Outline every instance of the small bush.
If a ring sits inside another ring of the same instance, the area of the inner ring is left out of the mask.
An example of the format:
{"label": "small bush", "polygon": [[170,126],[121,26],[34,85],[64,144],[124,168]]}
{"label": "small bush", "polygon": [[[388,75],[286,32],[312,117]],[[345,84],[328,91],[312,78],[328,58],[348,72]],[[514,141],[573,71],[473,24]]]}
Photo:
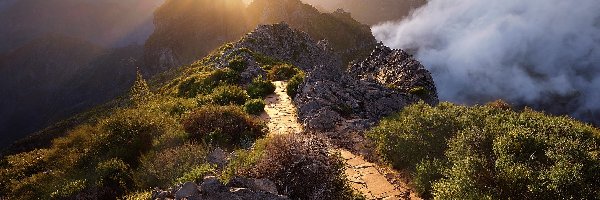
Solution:
{"label": "small bush", "polygon": [[245,103],[244,108],[245,111],[250,114],[257,115],[258,115],[265,111],[264,110],[266,105],[264,101],[265,100],[257,99],[252,99]]}
{"label": "small bush", "polygon": [[300,72],[290,79],[286,88],[286,92],[291,98],[295,98],[295,97],[298,92],[300,86],[304,81],[305,74],[302,72]]}
{"label": "small bush", "polygon": [[240,78],[240,74],[234,70],[227,68],[223,69],[219,69],[208,72],[199,72],[199,74],[193,75],[183,80],[178,84],[177,89],[177,95],[180,97],[193,98],[200,94],[210,94],[214,89],[220,85],[226,85],[235,84],[239,82]]}
{"label": "small bush", "polygon": [[197,144],[183,144],[185,145],[170,148],[159,151],[158,152],[150,153],[142,157],[140,166],[135,175],[136,184],[141,188],[162,187],[166,187],[177,183],[177,179],[183,176],[183,175],[196,167],[205,163],[205,158],[207,154],[207,147]]}
{"label": "small bush", "polygon": [[252,83],[248,85],[248,87],[247,92],[250,97],[251,98],[256,99],[263,98],[275,92],[276,88],[276,86],[271,82],[267,80],[265,80],[260,76],[254,79],[253,79]]}
{"label": "small bush", "polygon": [[248,100],[248,96],[246,92],[241,87],[235,86],[222,86],[215,88],[211,95],[212,104],[213,103],[219,105],[225,106],[226,105],[242,105]]}
{"label": "small bush", "polygon": [[231,60],[228,66],[228,68],[229,68],[235,71],[240,73],[247,69],[247,64],[245,60],[242,60],[244,59],[240,57],[236,57],[232,60]]}
{"label": "small bush", "polygon": [[147,200],[152,198],[152,192],[146,191],[148,192],[138,192],[126,195],[123,199],[126,200]]}
{"label": "small bush", "polygon": [[270,139],[261,139],[256,142],[251,150],[242,149],[235,151],[233,155],[229,160],[226,167],[221,171],[220,178],[222,182],[227,183],[235,176],[247,176],[251,170],[253,170],[255,166],[258,161],[262,156],[264,149],[265,143]]}
{"label": "small bush", "polygon": [[187,172],[181,177],[177,179],[177,183],[193,182],[197,183],[202,182],[203,178],[207,175],[212,174],[216,170],[216,166],[214,165],[207,164],[204,164],[197,166],[192,169],[188,172]]}
{"label": "small bush", "polygon": [[262,153],[254,168],[253,175],[259,178],[267,178],[275,182],[279,191],[293,199],[350,199],[354,198],[352,189],[351,189],[344,174],[345,164],[339,155],[330,153],[325,141],[314,136],[282,135],[278,135],[269,139],[265,145]]}
{"label": "small bush", "polygon": [[105,161],[98,164],[95,170],[96,174],[98,178],[96,185],[98,187],[111,188],[107,195],[112,196],[121,196],[125,195],[128,191],[134,187],[133,183],[132,174],[128,165],[124,162],[118,159],[112,159]]}
{"label": "small bush", "polygon": [[231,106],[205,106],[191,113],[183,121],[184,128],[191,136],[195,141],[203,141],[230,146],[234,146],[245,145],[264,135],[265,133],[265,125],[257,119],[254,119],[237,107]]}
{"label": "small bush", "polygon": [[146,110],[132,109],[119,111],[106,119],[100,124],[100,129],[104,131],[96,137],[95,145],[97,145],[95,155],[96,156],[110,158],[119,158],[127,164],[133,167],[137,167],[138,162],[141,155],[150,150],[153,146],[154,139],[173,130],[173,126],[177,123],[167,116],[158,112],[150,112]]}
{"label": "small bush", "polygon": [[298,74],[299,70],[295,67],[293,65],[287,64],[280,64],[282,65],[277,65],[273,67],[268,71],[268,75],[269,79],[273,80],[278,81],[288,80]]}
{"label": "small bush", "polygon": [[[0,191],[3,197],[10,199],[11,195],[18,195],[22,198],[50,198],[50,194],[54,189],[54,184],[50,184],[50,180],[63,175],[57,172],[51,173],[43,173],[51,168],[48,165],[48,158],[51,151],[44,149],[37,149],[39,150],[30,151],[8,156],[3,159],[5,162],[0,170]],[[38,185],[43,183],[46,185]]]}

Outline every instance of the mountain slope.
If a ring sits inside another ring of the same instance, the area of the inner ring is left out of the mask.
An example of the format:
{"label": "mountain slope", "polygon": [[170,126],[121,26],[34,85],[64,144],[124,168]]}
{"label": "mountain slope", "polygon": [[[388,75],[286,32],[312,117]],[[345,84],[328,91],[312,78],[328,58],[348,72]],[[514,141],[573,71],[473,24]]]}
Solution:
{"label": "mountain slope", "polygon": [[[276,145],[263,135],[268,133],[259,117],[244,113],[257,106],[261,112],[260,100],[248,98],[262,98],[267,92],[257,96],[251,90],[262,87],[265,80],[290,79],[289,71],[296,79],[306,74],[322,73],[316,69],[324,65],[342,71],[340,59],[326,44],[313,39],[307,34],[282,23],[274,25],[262,25],[237,42],[224,45],[203,59],[182,68],[175,78],[158,82],[153,87],[158,89],[152,92],[139,74],[129,99],[115,107],[103,112],[112,114],[92,116],[93,120],[82,121],[48,144],[29,151],[7,156],[0,163],[0,190],[9,197],[20,198],[38,197],[49,198],[114,198],[142,189],[158,187],[165,188],[174,184],[179,180],[200,181],[206,173],[198,171],[193,175],[185,175],[190,170],[207,170],[220,175],[225,180],[242,177],[253,178],[269,177],[274,180],[278,191],[291,198],[311,197],[316,198],[353,196],[353,192],[341,169],[343,160],[326,152],[331,148],[323,140],[313,136],[298,137],[294,135],[279,139],[292,141],[290,145],[310,149],[310,154],[298,149],[273,150],[268,153],[283,153],[287,151],[298,156],[312,156],[309,160],[301,165],[319,167],[318,173],[302,174],[288,166],[289,162],[281,160],[281,168],[265,160],[273,156],[259,158],[265,167],[275,167],[278,173],[287,174],[293,173],[295,177],[311,177],[313,186],[309,187],[302,185],[292,186],[287,177],[272,177],[264,171],[251,175],[242,175],[246,167],[229,166],[233,169],[226,169],[224,164],[212,166],[221,161],[212,161],[207,154],[214,146],[230,151],[237,150],[242,151],[261,138],[266,145]],[[400,91],[393,91],[376,82],[366,83],[360,82],[359,86],[370,85],[370,92],[384,90],[395,95],[404,102],[400,107],[418,100]],[[168,156],[170,161],[158,164]],[[24,164],[16,158],[26,158]],[[298,85],[287,87],[292,91]],[[35,163],[35,168],[25,163]],[[258,164],[253,161],[249,168]],[[65,184],[75,186],[64,188]]]}
{"label": "mountain slope", "polygon": [[32,41],[0,58],[0,89],[4,95],[0,99],[0,129],[4,138],[1,143],[6,145],[39,129],[73,114],[84,110],[115,97],[128,88],[133,83],[135,67],[129,59],[141,56],[141,48],[133,46],[115,50],[108,50],[87,42],[70,37],[56,35],[52,35]]}

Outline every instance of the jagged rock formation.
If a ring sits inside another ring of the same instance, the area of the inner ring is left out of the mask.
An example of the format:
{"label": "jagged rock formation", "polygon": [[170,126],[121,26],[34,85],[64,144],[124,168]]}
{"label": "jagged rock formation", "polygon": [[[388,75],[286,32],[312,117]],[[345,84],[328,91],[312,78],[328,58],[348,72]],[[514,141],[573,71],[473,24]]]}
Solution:
{"label": "jagged rock formation", "polygon": [[294,101],[298,108],[299,117],[304,126],[310,129],[323,130],[330,130],[336,127],[337,123],[347,120],[352,120],[352,123],[359,129],[363,129],[370,126],[380,118],[386,115],[396,112],[401,109],[409,103],[417,101],[416,99],[400,91],[388,88],[378,83],[368,82],[356,79],[344,73],[341,69],[327,66],[318,66],[306,76],[305,82],[301,87],[299,94],[295,97]]}
{"label": "jagged rock formation", "polygon": [[255,20],[253,24],[270,24],[274,23],[285,22],[295,29],[301,30],[307,33],[312,37],[318,40],[326,39],[329,43],[332,49],[342,57],[343,61],[347,62],[367,55],[371,49],[375,47],[376,41],[372,34],[369,26],[360,23],[351,17],[350,13],[344,12],[342,9],[332,13],[321,13],[315,8],[298,0],[254,0],[248,9],[252,19]]}
{"label": "jagged rock formation", "polygon": [[233,199],[271,200],[286,200],[290,198],[278,194],[275,184],[271,181],[264,179],[233,178],[226,186],[213,176],[206,176],[200,186],[193,182],[187,182],[167,191],[159,190],[155,190],[152,195],[152,199],[164,200],[165,199],[177,199],[210,200]]}
{"label": "jagged rock formation", "polygon": [[405,52],[401,50],[392,50],[384,46],[379,46],[367,59],[351,65],[348,73],[344,72],[339,68],[322,65],[309,72],[305,82],[301,87],[300,93],[296,96],[295,101],[299,111],[299,118],[307,128],[319,130],[332,130],[341,122],[350,123],[349,125],[358,130],[367,128],[376,122],[382,117],[398,111],[408,104],[417,102],[421,99],[431,104],[438,104],[437,92],[431,75],[421,64]]}
{"label": "jagged rock formation", "polygon": [[[242,49],[248,49],[255,53],[266,56],[271,59],[288,62],[301,68],[302,70],[309,71],[315,66],[321,64],[338,67],[342,67],[339,59],[326,45],[326,41],[316,41],[304,32],[294,29],[285,22],[271,25],[259,25],[256,29],[245,36],[238,42],[234,43],[233,48],[225,52],[224,57],[230,57],[228,53],[232,53],[238,51],[243,51]],[[218,59],[210,62],[221,63]]]}
{"label": "jagged rock formation", "polygon": [[366,59],[356,63],[351,64],[348,71],[353,76],[361,80],[372,82],[376,82],[386,86],[391,87],[406,93],[413,93],[429,104],[434,105],[439,103],[435,84],[431,75],[420,62],[416,60],[409,54],[402,50],[393,50],[380,43],[370,56]]}
{"label": "jagged rock formation", "polygon": [[[241,61],[245,63],[247,67],[245,71],[241,73],[243,82],[249,82],[258,75],[265,77],[265,72],[260,65],[264,64],[259,62],[271,62],[268,60],[288,62],[300,68],[305,71],[311,71],[313,67],[318,65],[323,64],[337,68],[341,68],[341,62],[338,56],[328,49],[324,41],[318,42],[314,40],[306,33],[293,29],[285,23],[280,23],[271,25],[260,25],[256,29],[245,36],[239,41],[225,46],[219,54],[209,56],[200,62],[204,65],[210,65],[218,68],[222,68],[231,65],[232,61],[237,62]],[[237,56],[237,59],[230,59]]]}

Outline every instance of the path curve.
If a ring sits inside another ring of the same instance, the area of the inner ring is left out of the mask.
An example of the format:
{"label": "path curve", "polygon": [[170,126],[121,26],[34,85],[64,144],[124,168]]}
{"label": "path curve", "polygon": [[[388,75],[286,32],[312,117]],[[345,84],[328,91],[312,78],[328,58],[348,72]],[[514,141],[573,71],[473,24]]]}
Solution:
{"label": "path curve", "polygon": [[[391,184],[388,180],[380,171],[381,167],[373,163],[366,161],[362,156],[356,155],[349,151],[342,149],[334,149],[333,151],[339,152],[347,164],[347,168],[345,172],[352,186],[356,191],[360,191],[367,199],[410,199],[408,190],[400,188]],[[272,134],[280,134],[297,133],[303,130],[302,126],[298,121],[296,109],[292,102],[291,98],[286,93],[287,82],[277,81],[272,83],[277,87],[275,93],[266,97],[266,103],[265,112],[261,116],[267,123]]]}

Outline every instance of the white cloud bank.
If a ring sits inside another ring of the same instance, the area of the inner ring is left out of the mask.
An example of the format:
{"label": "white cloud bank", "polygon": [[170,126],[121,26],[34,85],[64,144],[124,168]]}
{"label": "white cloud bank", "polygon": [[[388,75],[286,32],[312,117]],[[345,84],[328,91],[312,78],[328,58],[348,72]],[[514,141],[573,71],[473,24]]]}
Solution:
{"label": "white cloud bank", "polygon": [[441,99],[461,103],[481,103],[494,99],[501,98],[512,102],[533,105],[543,102],[547,104],[558,96],[568,96],[565,109],[574,116],[590,115],[589,110],[594,110],[596,116],[600,108],[600,0],[430,0],[428,4],[415,12],[408,18],[400,22],[391,22],[372,27],[377,39],[392,47],[413,50],[416,56],[432,73],[436,82]]}

